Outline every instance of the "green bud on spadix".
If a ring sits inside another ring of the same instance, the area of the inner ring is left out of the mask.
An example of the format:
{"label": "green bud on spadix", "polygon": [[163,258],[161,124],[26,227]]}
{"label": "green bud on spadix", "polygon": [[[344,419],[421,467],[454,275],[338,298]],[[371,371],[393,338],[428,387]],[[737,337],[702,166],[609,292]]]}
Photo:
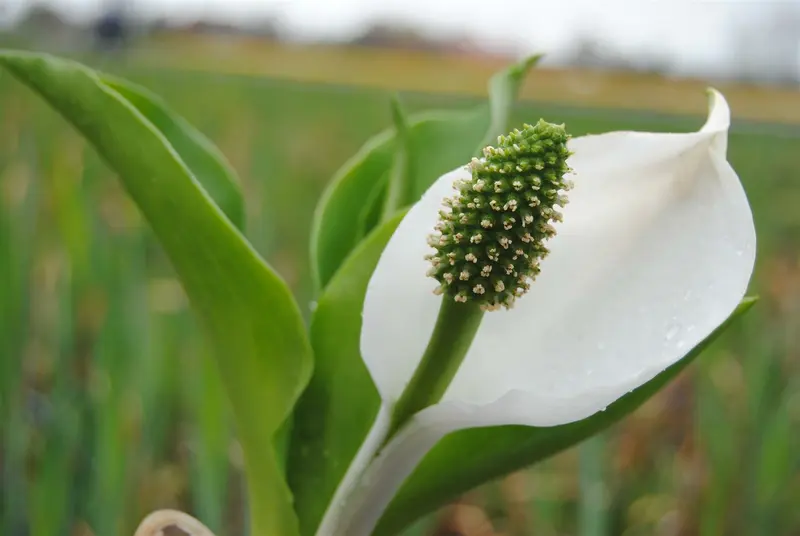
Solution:
{"label": "green bud on spadix", "polygon": [[523,129],[498,138],[498,147],[485,147],[482,159],[474,158],[468,166],[472,178],[455,183],[456,195],[446,199],[434,232],[428,242],[437,252],[428,256],[432,264],[429,274],[442,284],[435,291],[456,301],[477,303],[486,311],[512,306],[516,298],[524,294],[540,270],[539,263],[549,253],[544,243],[557,232],[552,223],[561,221],[561,214],[555,207],[563,207],[567,201],[565,193],[573,185],[563,177],[570,170],[567,164],[570,153],[566,145],[569,138],[563,125],[555,125],[541,120],[535,125],[524,125]]}

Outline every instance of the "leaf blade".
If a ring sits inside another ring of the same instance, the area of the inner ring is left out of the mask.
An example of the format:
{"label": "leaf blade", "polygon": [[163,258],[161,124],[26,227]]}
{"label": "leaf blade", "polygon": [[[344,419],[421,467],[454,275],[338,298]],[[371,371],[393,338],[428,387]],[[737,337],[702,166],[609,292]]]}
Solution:
{"label": "leaf blade", "polygon": [[211,141],[184,119],[171,111],[162,99],[145,88],[120,78],[101,74],[101,81],[123,97],[163,134],[214,201],[237,228],[243,231],[245,220],[244,202],[241,189],[235,173],[224,156]]}
{"label": "leaf blade", "polygon": [[328,285],[319,300],[311,324],[311,338],[317,361],[315,372],[295,411],[292,446],[289,450],[288,469],[289,483],[295,495],[295,506],[301,525],[301,535],[313,535],[338,484],[367,434],[378,411],[380,398],[359,351],[362,305],[370,277],[386,244],[403,216],[401,211],[377,229],[355,249]]}

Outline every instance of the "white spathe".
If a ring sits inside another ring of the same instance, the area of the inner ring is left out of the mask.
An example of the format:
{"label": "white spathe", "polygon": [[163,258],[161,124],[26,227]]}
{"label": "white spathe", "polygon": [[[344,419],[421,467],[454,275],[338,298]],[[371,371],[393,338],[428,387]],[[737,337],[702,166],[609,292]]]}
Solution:
{"label": "white spathe", "polygon": [[[588,417],[678,360],[728,318],[745,293],[753,269],[756,239],[750,208],[737,175],[725,159],[730,113],[723,96],[712,91],[709,119],[699,132],[686,134],[619,132],[574,138],[570,143],[574,186],[555,237],[547,243],[552,253],[542,261],[540,275],[513,309],[487,313],[463,364],[440,403],[428,411],[447,413],[452,404],[471,404],[476,425],[497,424],[556,425]],[[399,397],[416,368],[431,335],[442,297],[432,294],[438,283],[427,275],[427,236],[433,231],[443,199],[451,195],[453,180],[470,177],[466,169],[460,168],[439,178],[404,218],[388,244],[369,283],[364,306],[360,349],[381,396],[389,405]]]}
{"label": "white spathe", "polygon": [[[513,309],[486,313],[469,352],[441,402],[420,412],[371,465],[341,512],[336,533],[354,536],[369,533],[398,488],[422,457],[445,434],[461,428],[492,425],[554,426],[586,418],[657,375],[704,339],[729,316],[745,294],[754,266],[756,238],[751,211],[740,181],[726,159],[730,112],[723,95],[711,90],[709,119],[699,132],[684,134],[618,132],[574,138],[570,142],[573,186],[555,237],[547,243],[552,253],[541,262],[541,274]],[[385,416],[402,392],[418,364],[432,332],[442,298],[432,293],[438,283],[427,275],[427,236],[433,231],[443,199],[451,195],[454,180],[470,177],[464,167],[440,177],[409,211],[390,240],[369,283],[364,305],[361,344],[362,355],[383,399]],[[375,431],[386,427],[380,418]]]}

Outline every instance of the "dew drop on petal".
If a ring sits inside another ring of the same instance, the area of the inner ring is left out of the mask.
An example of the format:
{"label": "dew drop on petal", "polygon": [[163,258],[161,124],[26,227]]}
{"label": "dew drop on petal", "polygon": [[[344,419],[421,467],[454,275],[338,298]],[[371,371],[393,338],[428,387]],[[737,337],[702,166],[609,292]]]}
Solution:
{"label": "dew drop on petal", "polygon": [[667,328],[665,335],[665,341],[672,341],[678,334],[681,328],[680,324],[676,323],[671,323]]}

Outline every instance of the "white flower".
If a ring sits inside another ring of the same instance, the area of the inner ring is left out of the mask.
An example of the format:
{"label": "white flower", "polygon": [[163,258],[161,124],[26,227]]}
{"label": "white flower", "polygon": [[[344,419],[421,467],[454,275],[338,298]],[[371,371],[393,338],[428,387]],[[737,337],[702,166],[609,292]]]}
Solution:
{"label": "white flower", "polygon": [[[527,294],[517,300],[514,309],[486,312],[469,352],[441,401],[417,414],[360,477],[360,488],[340,513],[337,534],[368,534],[406,476],[439,438],[456,429],[492,425],[555,426],[589,417],[675,363],[723,322],[744,296],[754,265],[756,239],[750,208],[738,177],[725,158],[730,111],[722,95],[711,90],[710,114],[699,132],[684,134],[618,132],[575,138],[569,142],[573,187],[554,237],[547,244],[552,253],[541,262],[541,271]],[[384,401],[384,409],[362,454],[361,471],[386,428],[386,416],[412,376],[432,332],[442,298],[433,293],[439,283],[427,275],[431,248],[425,239],[433,231],[443,199],[451,194],[454,181],[469,178],[467,168],[459,168],[439,178],[404,218],[385,249],[370,282],[364,304],[361,353]]]}

